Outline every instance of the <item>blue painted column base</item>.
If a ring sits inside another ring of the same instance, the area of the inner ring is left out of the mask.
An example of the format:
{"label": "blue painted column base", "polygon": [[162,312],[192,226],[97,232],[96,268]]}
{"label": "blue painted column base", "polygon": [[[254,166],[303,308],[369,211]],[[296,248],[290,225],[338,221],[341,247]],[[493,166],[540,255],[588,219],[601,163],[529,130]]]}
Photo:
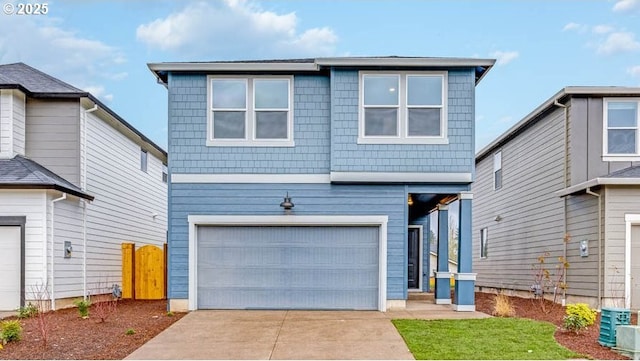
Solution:
{"label": "blue painted column base", "polygon": [[439,272],[435,271],[435,304],[451,304],[451,291],[450,284],[451,272]]}
{"label": "blue painted column base", "polygon": [[454,296],[453,309],[456,311],[463,311],[472,312],[476,310],[475,305],[475,285],[476,273],[456,273],[454,276],[455,283],[454,288]]}

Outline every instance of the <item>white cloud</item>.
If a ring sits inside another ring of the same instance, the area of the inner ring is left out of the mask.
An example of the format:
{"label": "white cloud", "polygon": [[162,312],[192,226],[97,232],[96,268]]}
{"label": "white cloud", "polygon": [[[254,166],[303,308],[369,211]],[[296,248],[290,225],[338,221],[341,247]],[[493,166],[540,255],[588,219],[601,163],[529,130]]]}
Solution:
{"label": "white cloud", "polygon": [[110,102],[113,100],[113,94],[106,94],[106,91],[104,87],[99,85],[88,85],[90,86],[80,87],[85,91],[91,93],[91,94],[100,99],[105,101]]}
{"label": "white cloud", "polygon": [[515,51],[496,51],[490,54],[490,56],[496,58],[496,65],[505,65],[513,61],[514,60],[519,57],[519,52]]}
{"label": "white cloud", "polygon": [[605,40],[597,46],[597,51],[599,54],[608,55],[623,52],[635,51],[640,50],[640,43],[635,38],[635,34],[628,32],[615,32],[609,34]]}
{"label": "white cloud", "polygon": [[640,10],[640,0],[618,0],[615,4],[613,8],[614,13],[615,12],[625,12],[637,10]]}
{"label": "white cloud", "polygon": [[[126,78],[126,73],[117,70],[122,63],[126,62],[126,58],[122,51],[101,41],[89,39],[73,31],[63,28],[64,24],[60,19],[49,17],[2,16],[0,23],[0,63],[22,62],[39,69],[79,88],[89,80],[93,82]],[[102,90],[102,97],[107,100],[111,97]]]}
{"label": "white cloud", "polygon": [[297,26],[298,18],[295,13],[281,14],[263,9],[256,4],[246,0],[226,0],[222,2],[196,2],[188,5],[179,11],[145,24],[139,25],[136,32],[137,39],[150,47],[173,53],[191,60],[198,57],[222,59],[226,58],[241,59],[271,57],[312,56],[333,55],[338,38],[332,29],[327,27],[299,30]]}
{"label": "white cloud", "polygon": [[597,34],[605,34],[614,31],[614,28],[610,26],[606,25],[597,25],[593,27],[592,31]]}
{"label": "white cloud", "polygon": [[627,71],[631,76],[636,77],[640,77],[640,65],[636,65],[628,68]]}
{"label": "white cloud", "polygon": [[572,22],[570,22],[563,27],[563,31],[572,31],[583,32],[587,31],[588,27],[588,26],[585,25]]}
{"label": "white cloud", "polygon": [[498,121],[501,123],[511,123],[513,121],[513,117],[509,115],[501,117]]}

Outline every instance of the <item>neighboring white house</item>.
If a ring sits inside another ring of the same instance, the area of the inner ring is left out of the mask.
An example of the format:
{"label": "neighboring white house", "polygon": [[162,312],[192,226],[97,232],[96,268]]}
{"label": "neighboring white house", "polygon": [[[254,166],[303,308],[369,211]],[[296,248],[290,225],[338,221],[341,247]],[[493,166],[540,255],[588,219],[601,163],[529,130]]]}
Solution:
{"label": "neighboring white house", "polygon": [[161,246],[166,242],[167,218],[167,153],[90,94],[21,63],[0,65],[0,245],[3,249],[0,253],[0,310],[14,310],[39,297],[50,299],[52,308],[59,308],[75,298],[110,291],[114,284],[121,284],[121,242],[132,242],[139,246],[150,244]]}

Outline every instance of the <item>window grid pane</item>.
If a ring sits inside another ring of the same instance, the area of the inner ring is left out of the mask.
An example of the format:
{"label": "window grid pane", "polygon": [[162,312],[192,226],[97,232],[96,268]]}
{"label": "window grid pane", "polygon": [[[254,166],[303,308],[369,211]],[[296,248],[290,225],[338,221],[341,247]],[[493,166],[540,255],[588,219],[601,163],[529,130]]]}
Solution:
{"label": "window grid pane", "polygon": [[364,76],[363,82],[364,100],[364,106],[399,106],[399,78],[396,76]]}
{"label": "window grid pane", "polygon": [[398,110],[394,108],[366,108],[365,111],[364,130],[365,136],[398,136]]}
{"label": "window grid pane", "polygon": [[246,109],[246,98],[247,86],[246,81],[234,79],[217,79],[212,81],[212,109]]}
{"label": "window grid pane", "polygon": [[256,119],[256,126],[255,135],[256,139],[288,139],[288,112],[284,111],[261,111],[255,113]]}
{"label": "window grid pane", "polygon": [[441,113],[440,109],[418,108],[413,109],[408,109],[408,136],[441,136]]}
{"label": "window grid pane", "polygon": [[287,80],[275,79],[271,80],[257,79],[254,82],[255,109],[289,109],[289,84]]}
{"label": "window grid pane", "polygon": [[613,154],[636,154],[637,150],[636,141],[636,129],[609,129],[607,142],[608,148],[608,153]]}
{"label": "window grid pane", "polygon": [[246,112],[232,111],[215,111],[213,114],[213,139],[245,139],[246,130],[245,129],[246,125],[245,116]]}
{"label": "window grid pane", "polygon": [[442,77],[438,76],[407,76],[407,106],[442,106]]}

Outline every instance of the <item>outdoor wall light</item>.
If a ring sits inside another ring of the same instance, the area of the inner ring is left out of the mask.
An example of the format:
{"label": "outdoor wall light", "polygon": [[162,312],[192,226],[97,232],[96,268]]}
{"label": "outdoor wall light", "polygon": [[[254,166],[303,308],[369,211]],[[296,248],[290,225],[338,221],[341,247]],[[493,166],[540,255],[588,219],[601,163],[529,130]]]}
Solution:
{"label": "outdoor wall light", "polygon": [[412,200],[412,195],[410,194],[409,193],[407,202],[408,206],[412,206],[414,203],[413,198]]}
{"label": "outdoor wall light", "polygon": [[280,207],[284,208],[285,211],[289,211],[295,206],[292,202],[292,201],[287,192],[285,198],[284,196],[284,201],[280,203]]}
{"label": "outdoor wall light", "polygon": [[500,222],[502,219],[503,218],[499,215],[498,215],[493,219],[497,222]]}

